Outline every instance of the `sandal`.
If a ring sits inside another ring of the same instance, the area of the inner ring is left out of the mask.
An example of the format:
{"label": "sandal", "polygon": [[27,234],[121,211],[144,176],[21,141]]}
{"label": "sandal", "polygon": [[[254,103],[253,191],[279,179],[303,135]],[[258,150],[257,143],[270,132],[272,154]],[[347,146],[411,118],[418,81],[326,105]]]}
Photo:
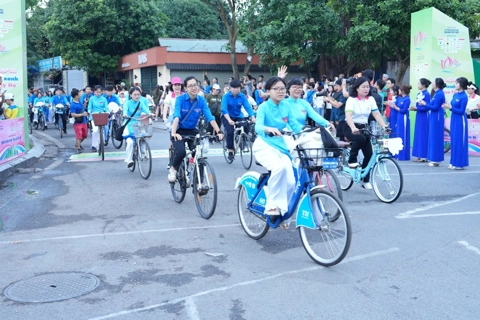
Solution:
{"label": "sandal", "polygon": [[416,158],[418,159],[414,160],[414,162],[419,162],[417,163],[426,162],[428,161],[426,159]]}
{"label": "sandal", "polygon": [[272,209],[271,209],[267,211],[266,212],[265,214],[272,216],[279,216],[280,214],[279,210],[276,208]]}
{"label": "sandal", "polygon": [[432,167],[438,167],[440,164],[436,162],[429,162],[428,165]]}

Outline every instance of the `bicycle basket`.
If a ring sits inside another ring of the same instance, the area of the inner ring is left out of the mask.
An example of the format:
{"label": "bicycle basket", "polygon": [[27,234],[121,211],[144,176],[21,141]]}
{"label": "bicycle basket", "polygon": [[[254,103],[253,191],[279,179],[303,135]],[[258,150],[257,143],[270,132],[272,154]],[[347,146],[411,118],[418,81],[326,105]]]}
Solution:
{"label": "bicycle basket", "polygon": [[92,113],[92,116],[94,123],[95,126],[104,126],[108,124],[108,121],[109,113]]}
{"label": "bicycle basket", "polygon": [[146,118],[148,119],[140,120],[132,124],[133,133],[136,138],[147,137],[151,137],[153,134],[153,123],[150,122],[150,119]]}
{"label": "bicycle basket", "polygon": [[300,161],[301,166],[305,169],[311,171],[315,171],[321,169],[335,169],[339,167],[339,160],[338,155],[342,154],[343,149],[339,148],[307,148],[305,149],[301,148],[297,148],[297,150]]}

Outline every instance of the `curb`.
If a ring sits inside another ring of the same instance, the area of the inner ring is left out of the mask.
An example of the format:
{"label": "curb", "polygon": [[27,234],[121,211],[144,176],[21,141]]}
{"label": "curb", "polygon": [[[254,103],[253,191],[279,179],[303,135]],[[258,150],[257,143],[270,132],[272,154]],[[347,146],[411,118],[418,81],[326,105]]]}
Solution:
{"label": "curb", "polygon": [[22,156],[8,162],[4,164],[0,165],[0,181],[5,181],[9,177],[15,174],[16,170],[19,168],[27,168],[35,164],[44,153],[45,149],[44,145],[40,143],[40,141],[32,135],[30,135],[30,139],[33,143],[33,148],[28,151]]}

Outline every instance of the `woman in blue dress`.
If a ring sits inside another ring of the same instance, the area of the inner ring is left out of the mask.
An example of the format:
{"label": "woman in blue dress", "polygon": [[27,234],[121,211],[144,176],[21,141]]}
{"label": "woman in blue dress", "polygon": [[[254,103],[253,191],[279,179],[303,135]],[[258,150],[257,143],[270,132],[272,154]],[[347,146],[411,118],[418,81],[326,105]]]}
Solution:
{"label": "woman in blue dress", "polygon": [[301,99],[302,89],[303,91],[303,85],[302,81],[298,78],[294,78],[288,82],[287,87],[287,91],[290,97],[285,100],[292,106],[292,112],[297,122],[303,125],[306,123],[307,116],[317,123],[319,125],[326,127],[329,125],[329,122],[313,109],[313,107],[305,100]]}
{"label": "woman in blue dress", "polygon": [[399,93],[401,97],[397,97],[396,103],[391,105],[391,109],[397,111],[397,124],[396,129],[397,137],[401,137],[403,144],[403,149],[399,153],[398,160],[410,160],[410,125],[409,112],[411,100],[409,96],[410,91],[412,87],[409,85],[401,85]]}
{"label": "woman in blue dress", "polygon": [[392,130],[392,136],[396,136],[397,132],[397,119],[398,111],[395,109],[391,107],[391,106],[396,104],[396,100],[401,97],[399,95],[399,90],[400,90],[399,86],[393,85],[390,90],[391,95],[391,99],[388,103],[390,107],[390,111],[389,124]]}
{"label": "woman in blue dress", "polygon": [[468,86],[468,80],[463,77],[457,79],[455,88],[457,92],[454,95],[450,103],[446,103],[441,106],[445,109],[450,109],[452,113],[451,116],[450,132],[451,142],[451,156],[449,169],[453,169],[462,170],[469,165],[468,150],[468,121],[466,115],[466,108],[468,101],[468,96],[465,91]]}
{"label": "woman in blue dress", "polygon": [[445,102],[445,95],[443,90],[446,86],[442,78],[436,78],[432,86],[434,93],[428,105],[425,100],[420,100],[418,104],[426,107],[429,111],[429,118],[428,147],[427,158],[429,162],[428,166],[436,167],[440,165],[440,162],[444,161],[444,110],[442,106]]}
{"label": "woman in blue dress", "polygon": [[[419,92],[417,95],[416,106],[411,108],[413,111],[417,111],[415,122],[414,141],[413,145],[412,156],[417,157],[416,162],[427,162],[428,148],[429,119],[428,107],[426,107],[430,102],[430,94],[427,89],[431,83],[428,79],[422,78],[419,80],[418,87]],[[426,104],[425,106],[418,103],[423,100]]]}

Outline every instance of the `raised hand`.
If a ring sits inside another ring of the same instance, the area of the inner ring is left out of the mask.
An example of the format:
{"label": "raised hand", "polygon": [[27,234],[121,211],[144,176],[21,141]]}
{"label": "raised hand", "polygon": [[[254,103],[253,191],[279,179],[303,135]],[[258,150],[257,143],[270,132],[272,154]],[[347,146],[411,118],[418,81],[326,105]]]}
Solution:
{"label": "raised hand", "polygon": [[281,78],[285,78],[286,77],[288,73],[287,72],[288,67],[284,65],[279,68],[278,68],[277,72],[277,76]]}

